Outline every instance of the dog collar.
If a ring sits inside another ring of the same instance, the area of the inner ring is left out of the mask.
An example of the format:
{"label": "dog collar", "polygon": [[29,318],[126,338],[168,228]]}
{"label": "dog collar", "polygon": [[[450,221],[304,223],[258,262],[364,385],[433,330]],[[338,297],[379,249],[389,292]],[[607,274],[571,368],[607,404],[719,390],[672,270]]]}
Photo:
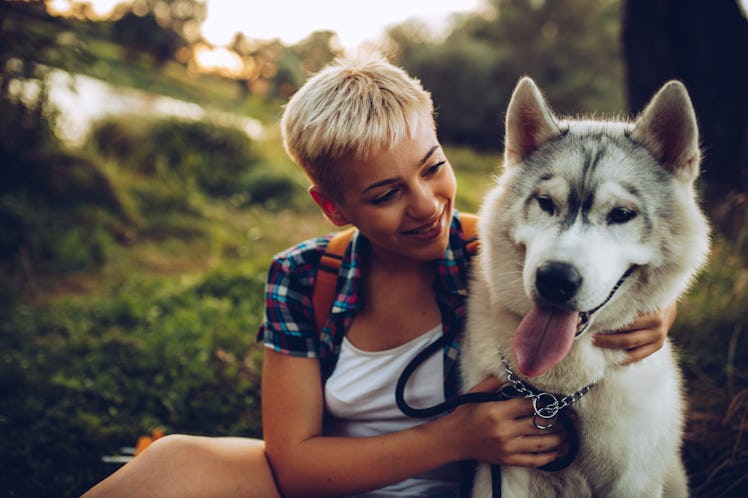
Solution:
{"label": "dog collar", "polygon": [[556,394],[544,392],[524,382],[514,373],[500,347],[498,352],[504,368],[509,383],[519,396],[532,400],[534,413],[533,420],[535,427],[542,430],[551,428],[556,422],[561,411],[575,403],[591,390],[594,384],[590,384],[569,395]]}

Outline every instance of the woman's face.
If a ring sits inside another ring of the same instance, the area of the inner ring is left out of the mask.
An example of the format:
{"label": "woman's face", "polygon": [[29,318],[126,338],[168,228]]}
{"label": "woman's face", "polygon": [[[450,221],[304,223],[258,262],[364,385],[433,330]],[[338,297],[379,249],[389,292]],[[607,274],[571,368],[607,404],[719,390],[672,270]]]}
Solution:
{"label": "woman's face", "polygon": [[408,258],[421,261],[429,261],[442,257],[448,244],[450,226],[456,188],[454,173],[439,144],[434,131],[429,126],[419,125],[412,138],[403,141],[388,149],[383,149],[366,160],[345,161],[341,167],[345,168],[344,190],[343,201],[337,203],[337,208],[346,221],[358,227],[371,243],[374,258]]}

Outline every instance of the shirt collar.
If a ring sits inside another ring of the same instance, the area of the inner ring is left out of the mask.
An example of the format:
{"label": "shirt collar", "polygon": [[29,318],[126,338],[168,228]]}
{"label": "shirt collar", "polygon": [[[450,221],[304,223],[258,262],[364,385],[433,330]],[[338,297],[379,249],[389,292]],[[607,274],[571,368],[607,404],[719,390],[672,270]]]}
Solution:
{"label": "shirt collar", "polygon": [[[467,283],[465,279],[468,261],[458,211],[454,210],[450,228],[449,243],[444,255],[437,262],[437,271],[434,286],[435,291],[440,294],[444,293],[463,297],[467,295]],[[343,279],[343,285],[334,302],[331,312],[336,313],[358,310],[362,304],[362,272],[363,262],[369,250],[369,242],[357,229],[354,233],[343,257],[339,274]]]}

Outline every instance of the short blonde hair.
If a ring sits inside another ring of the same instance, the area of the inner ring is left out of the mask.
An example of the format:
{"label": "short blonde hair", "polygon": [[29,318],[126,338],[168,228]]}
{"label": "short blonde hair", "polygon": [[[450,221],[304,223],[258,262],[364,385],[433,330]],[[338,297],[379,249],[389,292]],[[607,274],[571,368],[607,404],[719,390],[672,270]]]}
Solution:
{"label": "short blonde hair", "polygon": [[417,125],[428,119],[426,124],[434,129],[433,103],[430,93],[424,90],[419,80],[411,77],[402,69],[393,65],[379,54],[362,54],[350,59],[340,58],[308,79],[293,96],[285,107],[281,122],[284,147],[291,158],[302,167],[312,183],[334,199],[342,199],[344,174],[339,165],[340,159],[351,158],[361,160],[382,149],[411,137]]}

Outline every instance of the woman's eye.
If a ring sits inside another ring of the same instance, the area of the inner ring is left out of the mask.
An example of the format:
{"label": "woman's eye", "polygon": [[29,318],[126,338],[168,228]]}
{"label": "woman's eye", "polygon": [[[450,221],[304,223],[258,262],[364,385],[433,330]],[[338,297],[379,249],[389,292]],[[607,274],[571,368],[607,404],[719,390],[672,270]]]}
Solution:
{"label": "woman's eye", "polygon": [[439,172],[439,171],[446,163],[446,161],[440,161],[427,169],[424,176],[432,176]]}
{"label": "woman's eye", "polygon": [[544,195],[539,195],[537,198],[538,205],[542,210],[551,215],[555,214],[556,210],[553,201],[550,196]]}
{"label": "woman's eye", "polygon": [[398,191],[397,189],[393,189],[387,191],[381,195],[374,198],[371,202],[376,205],[382,204],[387,202],[395,197],[395,196]]}
{"label": "woman's eye", "polygon": [[636,217],[637,215],[636,211],[625,207],[616,207],[609,212],[608,217],[608,224],[622,224],[627,222]]}

